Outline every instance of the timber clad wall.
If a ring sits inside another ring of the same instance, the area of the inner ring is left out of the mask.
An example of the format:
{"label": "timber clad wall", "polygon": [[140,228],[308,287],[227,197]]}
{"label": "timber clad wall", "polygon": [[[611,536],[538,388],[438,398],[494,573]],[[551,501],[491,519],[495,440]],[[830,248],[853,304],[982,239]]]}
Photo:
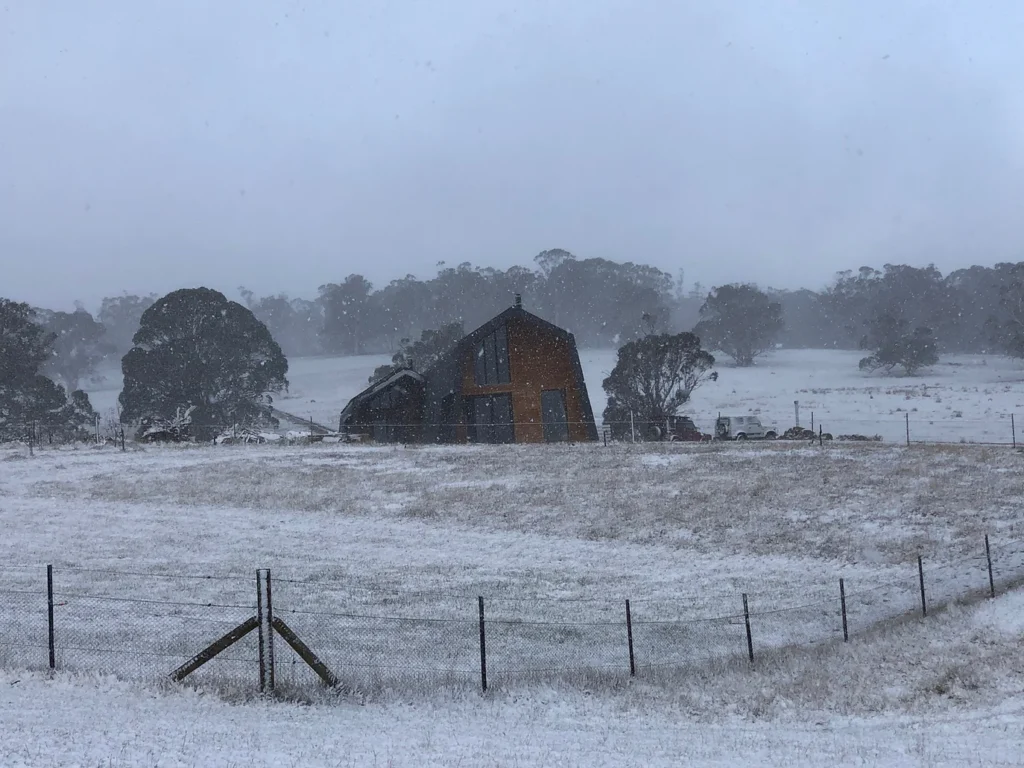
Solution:
{"label": "timber clad wall", "polygon": [[[564,393],[570,441],[585,441],[590,439],[573,361],[574,350],[568,341],[542,329],[511,318],[507,324],[510,383],[482,386],[476,384],[474,367],[476,347],[466,350],[462,362],[462,397],[492,394],[511,393],[513,418],[516,442],[545,442],[541,401],[541,391],[546,390],[560,390]],[[460,430],[460,442],[465,440],[465,430]]]}

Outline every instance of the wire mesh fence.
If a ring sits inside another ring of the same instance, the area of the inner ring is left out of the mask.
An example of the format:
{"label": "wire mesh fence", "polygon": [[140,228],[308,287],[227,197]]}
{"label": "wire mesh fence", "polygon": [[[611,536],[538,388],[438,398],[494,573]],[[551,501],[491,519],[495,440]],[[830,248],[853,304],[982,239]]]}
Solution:
{"label": "wire mesh fence", "polygon": [[[950,409],[937,412],[910,406],[905,410],[867,414],[858,410],[802,410],[798,422],[790,414],[778,422],[759,412],[763,432],[779,442],[798,443],[811,441],[868,442],[909,445],[931,445],[966,444],[1017,447],[1024,444],[1024,434],[1020,434],[1015,413],[963,412]],[[311,421],[298,419],[293,423],[282,422],[276,426],[191,422],[191,430],[174,436],[162,433],[145,437],[129,426],[113,431],[90,427],[77,431],[46,429],[34,422],[6,423],[0,434],[0,442],[19,443],[39,450],[73,443],[115,446],[122,449],[134,442],[200,442],[225,445],[298,444],[349,442],[421,442],[423,422],[386,421],[348,425],[342,433]],[[707,413],[697,416],[653,421],[643,418],[597,420],[598,440],[606,443],[678,441],[700,443],[730,441],[742,433],[742,439],[757,439],[762,433],[728,432],[723,434],[716,429],[716,414]],[[440,442],[473,442],[478,439],[470,421],[459,420],[429,424]],[[505,436],[536,433],[537,422],[512,419],[504,425],[513,430]],[[579,434],[593,422],[567,420],[547,425],[566,428],[557,434]]]}
{"label": "wire mesh fence", "polygon": [[923,558],[908,564],[903,575],[893,581],[865,583],[842,580],[798,593],[702,594],[699,600],[568,598],[506,595],[488,596],[349,588],[343,581],[324,577],[297,579],[255,570],[247,577],[14,565],[0,566],[0,663],[9,668],[72,670],[143,680],[171,679],[232,688],[301,689],[325,683],[345,690],[509,686],[529,681],[600,676],[642,676],[660,670],[756,660],[783,649],[843,643],[892,620],[929,616],[951,602],[995,596],[1024,582],[1024,543],[983,538],[975,554],[941,562]]}

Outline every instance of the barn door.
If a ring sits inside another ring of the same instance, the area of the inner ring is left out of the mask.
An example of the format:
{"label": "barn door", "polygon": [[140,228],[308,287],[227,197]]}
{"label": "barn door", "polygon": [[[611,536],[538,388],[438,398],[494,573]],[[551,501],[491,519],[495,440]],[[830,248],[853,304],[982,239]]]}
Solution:
{"label": "barn door", "polygon": [[471,423],[470,438],[473,442],[486,443],[511,443],[515,441],[511,396],[507,394],[470,397],[467,412],[468,419]]}
{"label": "barn door", "polygon": [[541,394],[542,417],[545,442],[565,442],[569,440],[569,431],[564,390],[543,390]]}

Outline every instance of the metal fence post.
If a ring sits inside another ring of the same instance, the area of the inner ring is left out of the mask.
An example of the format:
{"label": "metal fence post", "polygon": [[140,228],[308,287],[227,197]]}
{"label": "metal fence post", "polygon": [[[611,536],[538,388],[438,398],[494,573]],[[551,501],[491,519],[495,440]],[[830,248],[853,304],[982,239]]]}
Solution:
{"label": "metal fence post", "polygon": [[842,622],[844,642],[848,642],[847,608],[845,590],[844,579],[840,577],[839,582],[841,604]]}
{"label": "metal fence post", "polygon": [[1015,420],[1015,415],[1011,413],[1011,422],[1012,440],[1012,444],[1013,448],[1016,448]]}
{"label": "metal fence post", "polygon": [[918,555],[918,565],[920,589],[922,614],[925,618],[927,615],[927,608],[924,577],[922,556]]}
{"label": "metal fence post", "polygon": [[484,601],[483,595],[478,597],[479,617],[479,633],[480,655],[481,685],[485,693],[487,689],[486,643],[485,630],[485,624]]}
{"label": "metal fence post", "polygon": [[55,639],[54,614],[53,564],[47,564],[47,587],[48,609],[48,636],[49,666],[50,670],[55,670]]}
{"label": "metal fence post", "polygon": [[994,583],[993,571],[989,540],[989,535],[985,534],[985,548],[987,561],[987,565],[990,589],[990,597],[995,599],[996,593]]}
{"label": "metal fence post", "polygon": [[752,664],[754,661],[754,654],[753,650],[750,617],[748,606],[748,596],[744,592],[742,596],[744,617],[746,630],[747,647],[749,660]]}
{"label": "metal fence post", "polygon": [[269,568],[265,571],[266,589],[266,624],[268,629],[266,638],[267,648],[267,687],[272,694],[275,689],[274,633],[273,628],[272,586],[271,572]]}
{"label": "metal fence post", "polygon": [[910,438],[909,413],[910,412],[905,412],[906,430],[906,445],[909,447],[911,443]]}
{"label": "metal fence post", "polygon": [[636,676],[633,636],[630,602],[628,598],[625,602],[626,618],[628,646],[629,653],[630,673],[631,678]]}
{"label": "metal fence post", "polygon": [[264,639],[265,627],[263,619],[263,595],[260,569],[256,569],[256,593],[257,597],[256,614],[258,625],[258,655],[259,677],[259,689],[260,693],[265,692],[266,684],[265,643]]}

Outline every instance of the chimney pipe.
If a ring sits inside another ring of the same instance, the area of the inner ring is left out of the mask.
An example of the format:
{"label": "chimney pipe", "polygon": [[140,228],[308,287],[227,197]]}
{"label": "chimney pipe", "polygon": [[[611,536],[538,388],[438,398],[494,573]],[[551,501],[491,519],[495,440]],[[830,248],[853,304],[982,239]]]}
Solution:
{"label": "chimney pipe", "polygon": [[521,294],[515,292],[514,297],[514,307],[518,309],[522,309],[522,299]]}

